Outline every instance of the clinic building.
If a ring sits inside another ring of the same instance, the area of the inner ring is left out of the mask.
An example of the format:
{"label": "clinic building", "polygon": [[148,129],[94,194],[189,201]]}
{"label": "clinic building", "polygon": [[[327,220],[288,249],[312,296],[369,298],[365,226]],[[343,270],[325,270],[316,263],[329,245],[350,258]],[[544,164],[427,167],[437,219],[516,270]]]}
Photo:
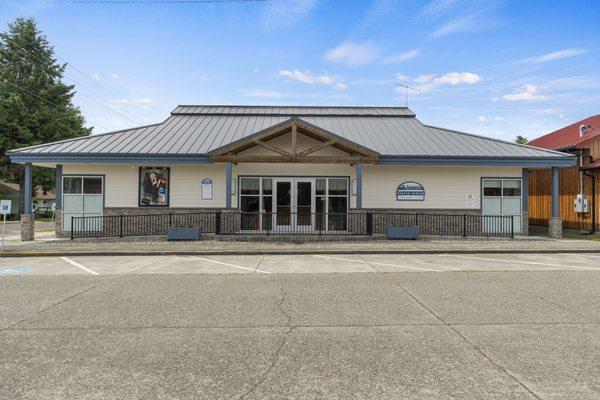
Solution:
{"label": "clinic building", "polygon": [[[342,231],[349,229],[347,220],[338,216],[360,211],[479,215],[508,215],[513,217],[515,234],[528,234],[528,176],[531,169],[550,168],[553,172],[552,192],[554,196],[551,234],[558,236],[561,230],[558,209],[558,169],[573,166],[576,158],[569,154],[517,144],[424,124],[407,107],[227,106],[181,105],[174,109],[169,117],[162,123],[18,149],[8,152],[12,162],[24,164],[26,183],[25,213],[22,217],[24,239],[32,239],[31,165],[55,168],[57,173],[56,197],[57,233],[63,236],[70,231],[73,218],[99,216],[196,213],[214,211],[254,214],[252,218],[241,219],[239,231],[284,232],[290,228]],[[326,220],[318,220],[314,215],[325,215]]]}

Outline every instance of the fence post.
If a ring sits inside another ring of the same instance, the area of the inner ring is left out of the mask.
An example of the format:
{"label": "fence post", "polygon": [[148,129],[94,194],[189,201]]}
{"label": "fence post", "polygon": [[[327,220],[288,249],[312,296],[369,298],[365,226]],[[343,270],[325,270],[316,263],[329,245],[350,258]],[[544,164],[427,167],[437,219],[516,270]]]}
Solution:
{"label": "fence post", "polygon": [[511,232],[511,238],[514,238],[514,215],[512,216],[510,216]]}
{"label": "fence post", "polygon": [[74,228],[73,224],[74,222],[74,218],[72,215],[71,218],[71,240],[75,239],[74,238]]}
{"label": "fence post", "polygon": [[463,216],[463,237],[467,237],[467,215],[466,212]]}
{"label": "fence post", "polygon": [[122,214],[121,213],[119,220],[119,237],[123,238],[123,219],[124,219]]}
{"label": "fence post", "polygon": [[171,227],[172,223],[172,213],[168,212],[168,228]]}
{"label": "fence post", "polygon": [[220,210],[216,212],[215,213],[215,235],[220,235],[221,233],[221,212]]}
{"label": "fence post", "polygon": [[367,219],[366,220],[366,225],[367,235],[372,236],[373,234],[373,213],[371,212],[367,212],[366,215]]}

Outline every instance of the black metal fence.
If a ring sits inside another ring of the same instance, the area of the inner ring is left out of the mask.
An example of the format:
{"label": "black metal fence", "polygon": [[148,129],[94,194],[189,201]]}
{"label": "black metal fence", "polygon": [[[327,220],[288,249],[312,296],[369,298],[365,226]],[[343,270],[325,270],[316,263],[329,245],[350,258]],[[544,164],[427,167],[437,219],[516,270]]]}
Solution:
{"label": "black metal fence", "polygon": [[71,217],[71,238],[112,237],[166,235],[169,227],[199,227],[203,233],[210,233],[218,235],[356,235],[360,236],[385,235],[388,227],[395,226],[419,227],[420,235],[458,236],[469,237],[483,236],[490,237],[514,237],[514,223],[513,216],[490,216],[459,214],[441,214],[378,212],[322,213],[249,213],[236,211],[216,212],[181,213],[78,217]]}

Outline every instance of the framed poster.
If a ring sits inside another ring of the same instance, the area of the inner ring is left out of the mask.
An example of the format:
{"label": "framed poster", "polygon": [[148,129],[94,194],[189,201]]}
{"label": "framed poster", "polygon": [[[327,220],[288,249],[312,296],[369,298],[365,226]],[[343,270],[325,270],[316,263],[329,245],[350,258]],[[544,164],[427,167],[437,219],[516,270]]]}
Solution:
{"label": "framed poster", "polygon": [[169,203],[169,185],[170,187],[169,177],[170,169],[167,167],[140,167],[139,186],[139,207],[168,207]]}
{"label": "framed poster", "polygon": [[411,181],[407,181],[402,183],[397,187],[396,194],[397,201],[425,201],[425,192],[424,188],[420,183]]}
{"label": "framed poster", "polygon": [[202,180],[201,185],[201,199],[204,200],[212,200],[212,193],[213,183],[211,179],[207,178],[206,178]]}

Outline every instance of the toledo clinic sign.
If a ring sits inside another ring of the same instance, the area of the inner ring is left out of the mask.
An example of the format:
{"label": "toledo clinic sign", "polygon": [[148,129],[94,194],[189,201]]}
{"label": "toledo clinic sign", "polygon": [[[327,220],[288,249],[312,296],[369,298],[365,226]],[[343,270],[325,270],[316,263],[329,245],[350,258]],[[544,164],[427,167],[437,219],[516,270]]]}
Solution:
{"label": "toledo clinic sign", "polygon": [[397,201],[423,201],[425,198],[425,191],[422,185],[417,182],[409,181],[402,183],[397,187],[396,194]]}

